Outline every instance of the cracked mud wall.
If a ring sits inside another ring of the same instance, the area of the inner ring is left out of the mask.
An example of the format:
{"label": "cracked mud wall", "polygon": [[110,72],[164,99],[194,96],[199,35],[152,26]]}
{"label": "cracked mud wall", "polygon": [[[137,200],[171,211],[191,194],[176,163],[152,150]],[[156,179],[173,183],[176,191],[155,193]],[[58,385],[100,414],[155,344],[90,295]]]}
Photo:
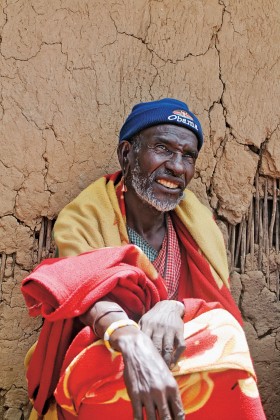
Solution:
{"label": "cracked mud wall", "polygon": [[[228,245],[230,262],[238,244],[233,246],[233,234],[249,216],[252,200],[264,191],[264,180],[275,181],[275,192],[268,190],[267,195],[274,194],[275,214],[271,240],[263,252],[258,240],[252,242],[251,253],[262,256],[260,264],[251,264],[246,254],[242,270],[239,256],[235,258],[237,265],[231,263],[233,290],[242,311],[259,379],[259,384],[268,419],[279,419],[280,394],[279,249],[277,242],[280,206],[279,202],[280,154],[279,130],[280,114],[279,100],[280,88],[280,4],[278,0],[249,0],[245,3],[232,0],[162,0],[101,1],[69,0],[2,0],[0,14],[0,277],[1,284],[0,327],[0,419],[28,418],[26,387],[22,362],[27,350],[35,340],[41,325],[41,320],[28,317],[19,288],[21,280],[42,258],[53,255],[50,237],[52,222],[61,208],[97,177],[117,169],[116,147],[119,128],[134,103],[170,96],[186,101],[202,122],[205,136],[205,145],[201,152],[192,186],[204,203],[211,207],[218,218]],[[260,174],[261,186],[256,185],[256,174]],[[261,208],[264,219],[266,214],[264,204]],[[270,282],[267,273],[268,259],[270,270]],[[271,218],[274,214],[272,209],[266,216]]]}

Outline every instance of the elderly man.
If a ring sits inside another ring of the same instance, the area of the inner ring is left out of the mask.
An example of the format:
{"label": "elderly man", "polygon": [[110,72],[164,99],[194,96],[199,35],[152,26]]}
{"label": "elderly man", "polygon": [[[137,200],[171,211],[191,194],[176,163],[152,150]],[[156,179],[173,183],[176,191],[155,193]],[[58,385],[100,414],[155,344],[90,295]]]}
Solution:
{"label": "elderly man", "polygon": [[[196,159],[203,143],[202,129],[198,119],[182,101],[166,99],[135,105],[121,129],[118,150],[121,172],[101,178],[86,189],[60,213],[54,229],[54,237],[61,257],[73,257],[45,264],[24,281],[23,290],[29,308],[48,306],[42,313],[46,319],[44,327],[47,333],[43,332],[29,366],[30,395],[39,401],[35,407],[42,412],[46,411],[46,396],[42,397],[39,382],[44,380],[43,367],[34,382],[32,372],[39,363],[46,367],[40,358],[40,351],[52,360],[47,397],[54,391],[59,419],[74,419],[77,415],[81,419],[143,419],[184,419],[186,414],[193,419],[263,419],[264,415],[260,403],[246,341],[239,325],[241,318],[228,290],[228,275],[223,240],[210,212],[186,188],[194,175]],[[48,351],[49,341],[54,336],[55,347]],[[57,324],[60,332],[52,333]],[[48,355],[52,351],[58,359]],[[61,342],[67,342],[62,349]]]}

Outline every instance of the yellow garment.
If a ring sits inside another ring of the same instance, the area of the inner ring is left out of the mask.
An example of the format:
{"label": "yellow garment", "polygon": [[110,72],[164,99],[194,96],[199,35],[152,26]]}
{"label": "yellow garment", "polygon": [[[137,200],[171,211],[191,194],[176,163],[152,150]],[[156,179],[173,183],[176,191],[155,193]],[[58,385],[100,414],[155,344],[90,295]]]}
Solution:
{"label": "yellow garment", "polygon": [[105,247],[114,246],[120,246],[129,243],[125,222],[120,211],[114,185],[112,181],[106,182],[106,178],[102,177],[84,190],[60,212],[54,227],[54,238],[59,250],[59,257],[79,255],[81,253]]}
{"label": "yellow garment", "polygon": [[52,403],[48,409],[47,413],[43,416],[40,416],[34,408],[32,410],[30,414],[29,420],[58,420],[57,409],[57,405],[55,401],[54,403]]}
{"label": "yellow garment", "polygon": [[[60,257],[77,255],[97,248],[120,246],[129,243],[126,227],[126,223],[120,209],[113,181],[102,177],[84,190],[60,212],[54,227],[54,238],[58,248]],[[226,252],[223,237],[213,218],[212,214],[208,208],[199,202],[196,196],[190,190],[186,189],[184,198],[176,208],[175,212],[192,236],[213,269],[213,274],[220,289],[221,283],[229,287],[228,280],[229,275],[228,270]]]}

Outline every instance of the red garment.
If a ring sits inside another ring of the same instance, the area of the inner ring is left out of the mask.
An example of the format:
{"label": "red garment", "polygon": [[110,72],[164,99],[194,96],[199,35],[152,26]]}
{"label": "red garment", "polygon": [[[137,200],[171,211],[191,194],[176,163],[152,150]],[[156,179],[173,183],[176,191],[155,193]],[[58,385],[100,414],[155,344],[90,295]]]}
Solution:
{"label": "red garment", "polygon": [[172,299],[177,300],[178,296],[179,282],[181,270],[181,256],[180,249],[176,232],[173,226],[172,220],[170,216],[167,216],[167,232],[165,236],[159,253],[157,257],[153,263],[154,266],[163,278],[167,287],[168,295],[168,299]]}
{"label": "red garment", "polygon": [[[116,302],[120,304],[131,318],[137,320],[160,300],[167,299],[167,292],[164,283],[146,256],[133,245],[121,247],[115,247],[113,252],[109,247],[72,257],[48,259],[41,263],[22,283],[22,291],[31,316],[41,315],[45,319],[35,352],[31,360],[27,373],[29,395],[34,401],[34,406],[39,413],[45,412],[44,408],[47,401],[52,395],[56,386],[64,358],[73,336],[73,319],[86,312],[95,302],[108,295]],[[79,337],[81,341],[93,342],[95,336],[89,327],[83,329]]]}
{"label": "red garment", "polygon": [[[123,364],[121,356],[113,357],[107,350],[101,340],[97,341],[91,328],[85,327],[73,338],[72,319],[83,313],[97,300],[106,295],[112,296],[136,320],[160,300],[167,298],[167,292],[163,281],[145,255],[131,244],[123,247],[105,248],[72,257],[47,260],[38,266],[23,282],[22,289],[30,314],[35,316],[40,314],[46,318],[37,345],[27,372],[29,395],[34,401],[34,406],[40,414],[47,408],[48,399],[54,392],[59,406],[59,419],[74,419],[73,413],[78,413],[79,420],[106,418],[115,419],[132,420],[131,405],[126,396],[126,391],[123,380]],[[173,373],[178,383],[187,418],[214,420],[217,413],[227,419],[258,420],[265,420],[255,383],[254,374],[244,334],[240,326],[228,312],[223,310],[220,303],[207,303],[199,299],[185,299],[186,314],[184,318],[185,326],[186,350]],[[203,280],[203,265],[200,259],[196,262],[200,267],[189,278],[214,285],[210,278]],[[192,255],[193,260],[190,266],[193,271],[195,257]],[[124,396],[116,399],[117,394]]]}

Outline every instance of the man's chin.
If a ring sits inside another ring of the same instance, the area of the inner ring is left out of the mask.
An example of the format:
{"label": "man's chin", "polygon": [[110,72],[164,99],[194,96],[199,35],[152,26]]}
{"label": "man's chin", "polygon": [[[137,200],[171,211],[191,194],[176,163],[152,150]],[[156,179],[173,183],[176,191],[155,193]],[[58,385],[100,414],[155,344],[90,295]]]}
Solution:
{"label": "man's chin", "polygon": [[144,201],[152,207],[156,209],[157,211],[162,212],[168,212],[174,210],[177,206],[182,200],[184,196],[184,194],[181,195],[181,196],[176,199],[172,198],[164,199],[160,199],[155,196],[141,196],[142,200]]}
{"label": "man's chin", "polygon": [[168,212],[174,210],[183,198],[185,193],[182,191],[178,192],[166,193],[166,191],[163,192],[159,184],[155,183],[154,179],[145,180],[137,174],[134,173],[132,179],[132,187],[140,199],[145,203],[160,212]]}

